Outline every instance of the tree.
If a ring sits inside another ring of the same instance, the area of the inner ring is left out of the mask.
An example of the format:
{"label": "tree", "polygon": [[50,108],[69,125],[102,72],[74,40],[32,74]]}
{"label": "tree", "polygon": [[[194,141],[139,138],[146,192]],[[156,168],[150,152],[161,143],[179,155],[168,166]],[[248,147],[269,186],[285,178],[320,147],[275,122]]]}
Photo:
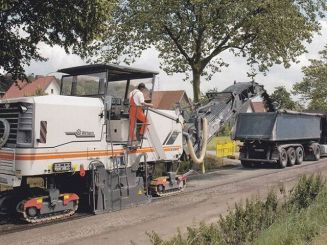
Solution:
{"label": "tree", "polygon": [[236,56],[242,55],[247,57],[247,62],[256,70],[265,71],[274,64],[283,64],[287,67],[293,62],[297,56],[305,52],[304,41],[310,41],[314,32],[320,29],[317,15],[322,16],[322,10],[326,8],[326,0],[277,0],[242,0],[238,1],[228,0],[181,0],[177,1],[165,0],[122,0],[115,12],[111,27],[107,30],[106,37],[99,50],[101,61],[122,61],[126,63],[132,63],[146,49],[154,47],[158,50],[162,68],[169,74],[176,73],[186,73],[186,78],[192,77],[194,100],[198,102],[200,95],[200,76],[210,79],[212,75],[223,67],[227,65],[220,55],[228,50]]}
{"label": "tree", "polygon": [[[113,6],[114,0],[109,1],[97,0],[59,0],[55,1],[49,0],[2,0],[0,7],[0,75],[1,81],[0,86],[0,90],[5,91],[11,84],[13,80],[25,78],[24,71],[24,65],[28,65],[31,60],[43,61],[46,59],[39,54],[37,45],[41,42],[51,45],[59,45],[65,48],[66,52],[72,52],[81,54],[82,56],[87,54],[91,42],[100,37],[100,34],[107,29],[106,24]],[[3,75],[9,72],[9,75]]]}
{"label": "tree", "polygon": [[300,95],[302,100],[308,103],[308,109],[313,110],[327,110],[327,44],[324,49],[319,52],[321,56],[319,60],[315,59],[310,60],[311,64],[302,68],[304,75],[303,81],[296,83],[293,88],[295,95]]}
{"label": "tree", "polygon": [[41,96],[48,95],[48,94],[44,92],[42,88],[39,87],[34,91],[35,92],[30,95],[24,95],[25,97],[34,96]]}
{"label": "tree", "polygon": [[283,86],[277,86],[274,91],[270,97],[274,102],[277,102],[277,108],[280,109],[296,110],[298,107],[296,103],[296,102],[293,101],[291,97],[291,93],[287,91],[285,87]]}

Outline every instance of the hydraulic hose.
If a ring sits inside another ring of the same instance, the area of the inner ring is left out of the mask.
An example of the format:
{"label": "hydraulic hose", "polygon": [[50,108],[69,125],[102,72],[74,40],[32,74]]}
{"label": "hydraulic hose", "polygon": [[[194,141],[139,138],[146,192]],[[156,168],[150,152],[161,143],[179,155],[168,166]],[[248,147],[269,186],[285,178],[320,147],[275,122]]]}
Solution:
{"label": "hydraulic hose", "polygon": [[193,162],[197,164],[201,165],[202,173],[205,173],[204,159],[206,152],[207,148],[208,134],[208,123],[206,118],[202,118],[202,149],[201,149],[199,157],[197,157],[191,140],[190,137],[186,137],[188,150],[189,150],[190,156]]}

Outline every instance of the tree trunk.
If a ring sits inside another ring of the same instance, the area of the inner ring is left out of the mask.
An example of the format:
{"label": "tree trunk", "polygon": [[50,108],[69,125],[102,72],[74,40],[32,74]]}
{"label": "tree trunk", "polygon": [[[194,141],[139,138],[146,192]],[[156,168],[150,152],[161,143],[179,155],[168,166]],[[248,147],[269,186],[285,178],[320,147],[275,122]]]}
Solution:
{"label": "tree trunk", "polygon": [[202,73],[196,70],[193,70],[193,88],[194,102],[199,102],[200,98],[200,74]]}

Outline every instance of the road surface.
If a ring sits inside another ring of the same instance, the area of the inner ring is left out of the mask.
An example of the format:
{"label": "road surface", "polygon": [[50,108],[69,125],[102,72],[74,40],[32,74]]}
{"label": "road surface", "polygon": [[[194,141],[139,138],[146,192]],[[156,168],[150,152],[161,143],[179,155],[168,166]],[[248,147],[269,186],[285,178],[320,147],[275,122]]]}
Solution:
{"label": "road surface", "polygon": [[224,213],[237,202],[253,197],[264,197],[271,188],[279,188],[282,184],[288,190],[302,174],[318,173],[327,176],[327,158],[315,162],[306,162],[302,165],[281,169],[277,169],[270,167],[265,167],[254,169],[243,169],[240,165],[230,169],[219,170],[205,175],[194,176],[188,183],[186,191],[181,194],[154,201],[154,202],[116,212],[104,214],[28,230],[0,236],[0,244],[71,244],[128,244],[132,241],[141,245],[150,243],[145,233],[154,231],[164,238],[168,238],[176,234],[177,228],[184,232],[187,226],[195,225],[202,221],[207,223],[215,222],[219,219],[219,215]]}

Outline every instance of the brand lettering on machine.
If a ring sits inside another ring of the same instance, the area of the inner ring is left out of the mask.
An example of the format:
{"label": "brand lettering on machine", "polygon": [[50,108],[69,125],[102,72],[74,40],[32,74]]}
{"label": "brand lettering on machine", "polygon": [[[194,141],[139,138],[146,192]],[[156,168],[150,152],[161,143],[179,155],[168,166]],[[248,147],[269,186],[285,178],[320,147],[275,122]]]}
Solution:
{"label": "brand lettering on machine", "polygon": [[76,135],[74,136],[78,138],[89,137],[95,137],[95,133],[91,131],[83,131],[80,129],[78,129],[74,132],[65,132],[66,135]]}

